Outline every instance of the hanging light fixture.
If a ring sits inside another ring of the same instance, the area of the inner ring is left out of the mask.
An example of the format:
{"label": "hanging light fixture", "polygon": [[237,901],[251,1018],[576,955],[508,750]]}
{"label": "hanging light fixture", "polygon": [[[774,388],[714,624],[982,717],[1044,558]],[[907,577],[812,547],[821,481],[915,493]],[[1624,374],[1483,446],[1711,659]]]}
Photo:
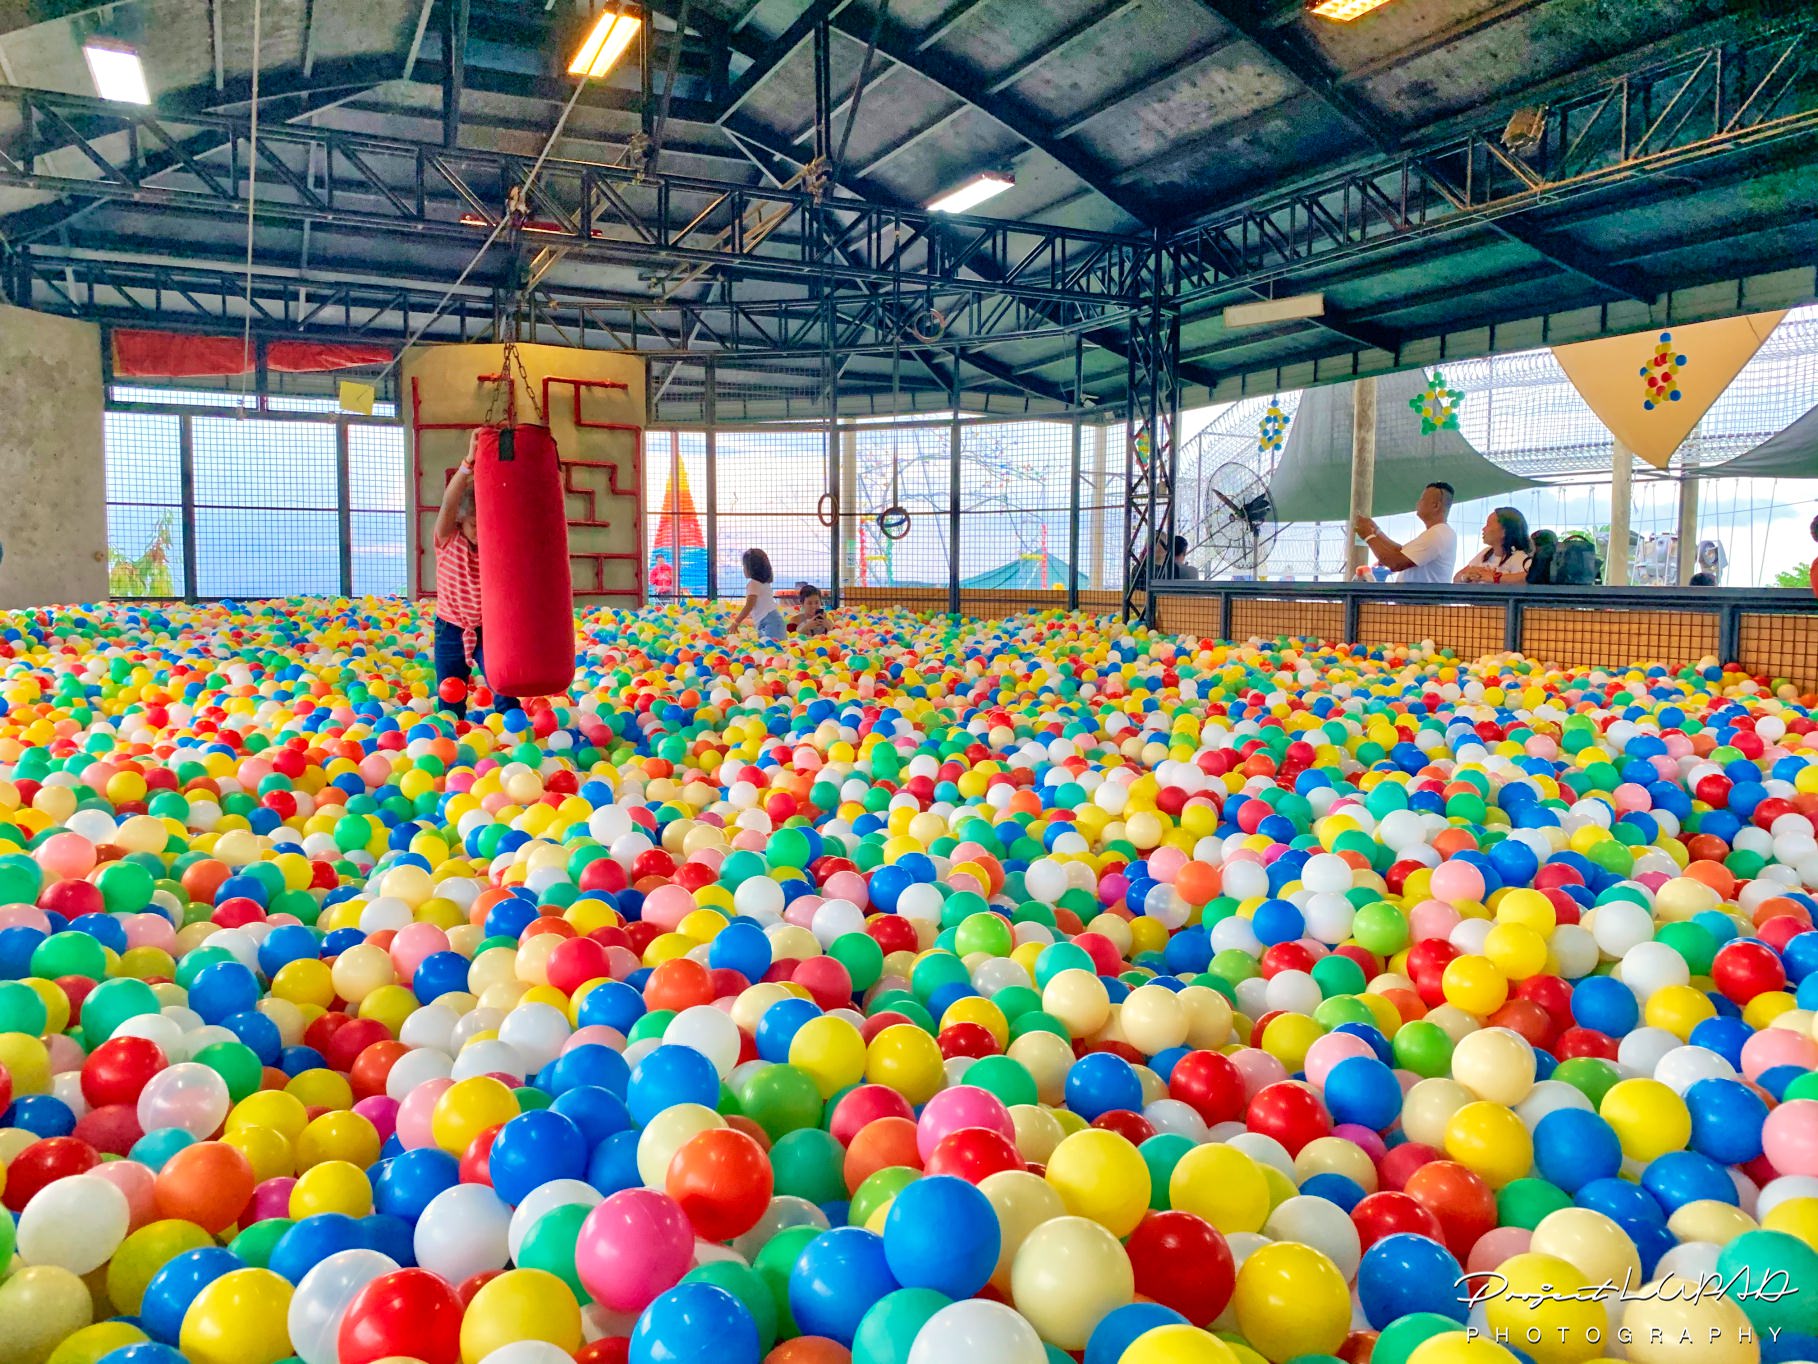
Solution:
{"label": "hanging light fixture", "polygon": [[963,213],[1015,186],[1014,176],[1007,172],[982,172],[928,203],[927,207],[930,212],[951,213]]}
{"label": "hanging light fixture", "polygon": [[151,100],[141,60],[135,49],[124,43],[109,38],[95,37],[85,43],[83,51],[98,96],[110,101],[149,105]]}
{"label": "hanging light fixture", "polygon": [[1390,0],[1317,0],[1308,7],[1312,15],[1335,22],[1349,23],[1380,8]]}
{"label": "hanging light fixture", "polygon": [[616,7],[601,14],[576,52],[568,68],[569,75],[597,79],[606,76],[636,40],[643,25],[643,20],[633,14],[620,12]]}

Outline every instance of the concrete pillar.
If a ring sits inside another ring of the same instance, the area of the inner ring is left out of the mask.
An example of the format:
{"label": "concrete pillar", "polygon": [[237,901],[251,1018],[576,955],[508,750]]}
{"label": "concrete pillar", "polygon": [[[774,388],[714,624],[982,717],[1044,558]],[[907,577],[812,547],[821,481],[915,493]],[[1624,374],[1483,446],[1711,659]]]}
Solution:
{"label": "concrete pillar", "polygon": [[[108,595],[108,542],[103,443],[104,394],[98,326],[24,309],[0,306],[0,467],[0,482],[15,493],[0,503],[0,606],[10,608],[101,601]],[[124,546],[135,556],[144,546]]]}
{"label": "concrete pillar", "polygon": [[1370,561],[1370,551],[1357,537],[1351,527],[1359,517],[1371,515],[1374,499],[1374,481],[1377,429],[1377,380],[1373,377],[1365,377],[1353,383],[1353,439],[1350,493],[1350,516],[1346,531],[1345,577],[1349,580]]}
{"label": "concrete pillar", "polygon": [[1683,587],[1698,570],[1697,557],[1699,512],[1699,481],[1692,476],[1695,466],[1689,460],[1682,474],[1679,489],[1677,528],[1677,551],[1676,582]]}
{"label": "concrete pillar", "polygon": [[1604,575],[1606,586],[1625,586],[1629,585],[1629,539],[1631,520],[1633,453],[1621,440],[1615,440],[1613,449],[1609,546]]}
{"label": "concrete pillar", "polygon": [[836,533],[840,536],[841,558],[841,582],[843,586],[854,586],[861,582],[860,545],[860,525],[864,518],[865,490],[860,488],[858,474],[857,429],[849,424],[840,430],[840,480],[841,494],[840,517]]}
{"label": "concrete pillar", "polygon": [[1089,590],[1103,591],[1106,523],[1107,462],[1110,425],[1101,421],[1093,424],[1090,487],[1092,495],[1088,536]]}

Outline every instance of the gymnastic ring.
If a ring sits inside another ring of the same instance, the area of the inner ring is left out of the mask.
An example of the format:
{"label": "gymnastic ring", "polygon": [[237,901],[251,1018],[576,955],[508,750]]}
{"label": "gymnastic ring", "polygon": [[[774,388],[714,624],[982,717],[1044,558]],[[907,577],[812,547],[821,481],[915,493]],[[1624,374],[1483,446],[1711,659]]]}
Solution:
{"label": "gymnastic ring", "polygon": [[911,525],[910,513],[900,505],[894,505],[878,513],[875,522],[880,533],[890,540],[899,540],[907,534]]}

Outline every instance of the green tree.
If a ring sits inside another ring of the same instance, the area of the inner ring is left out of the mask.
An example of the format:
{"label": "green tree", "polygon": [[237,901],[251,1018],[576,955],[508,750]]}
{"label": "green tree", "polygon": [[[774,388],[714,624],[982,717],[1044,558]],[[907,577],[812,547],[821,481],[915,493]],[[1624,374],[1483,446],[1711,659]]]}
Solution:
{"label": "green tree", "polygon": [[1809,566],[1801,562],[1783,570],[1776,575],[1775,585],[1782,588],[1807,588],[1809,584]]}
{"label": "green tree", "polygon": [[160,519],[143,552],[136,558],[119,549],[113,549],[110,556],[109,591],[112,597],[143,598],[172,597],[176,595],[170,565],[170,552],[174,538],[173,514],[166,513]]}

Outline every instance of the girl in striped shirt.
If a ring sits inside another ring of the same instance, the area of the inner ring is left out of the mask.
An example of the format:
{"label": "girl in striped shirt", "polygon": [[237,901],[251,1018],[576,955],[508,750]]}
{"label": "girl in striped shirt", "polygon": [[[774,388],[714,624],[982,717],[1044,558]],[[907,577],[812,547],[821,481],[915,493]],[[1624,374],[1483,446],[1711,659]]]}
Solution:
{"label": "girl in striped shirt", "polygon": [[[473,453],[472,448],[448,481],[434,528],[436,563],[436,600],[434,617],[433,656],[440,704],[460,718],[465,716],[467,688],[476,665],[483,670],[481,597],[473,477]],[[463,684],[453,699],[441,693],[448,678]],[[515,699],[500,696],[493,702],[498,710],[518,709]]]}

